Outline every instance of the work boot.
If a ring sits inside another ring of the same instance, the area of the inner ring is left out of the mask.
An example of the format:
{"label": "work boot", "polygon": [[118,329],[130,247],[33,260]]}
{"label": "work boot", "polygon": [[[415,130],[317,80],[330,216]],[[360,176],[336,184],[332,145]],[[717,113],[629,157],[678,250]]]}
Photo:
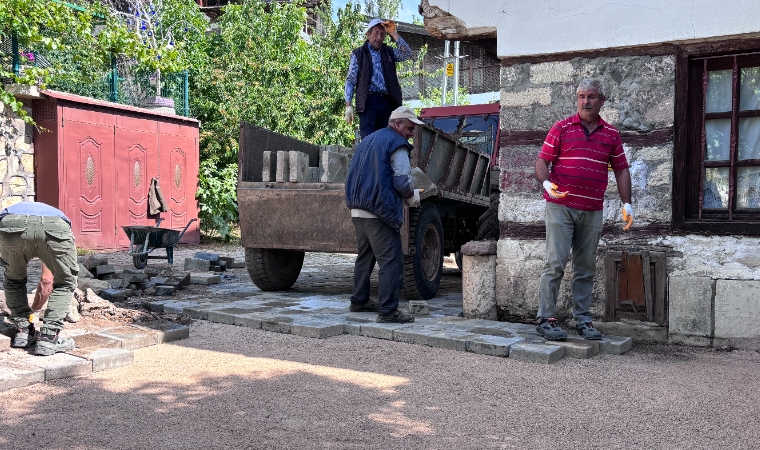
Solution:
{"label": "work boot", "polygon": [[576,325],[576,330],[579,335],[586,339],[591,340],[599,340],[602,338],[602,334],[598,330],[594,328],[591,322],[583,322],[585,323],[580,323]]}
{"label": "work boot", "polygon": [[349,309],[352,312],[377,312],[377,303],[371,301],[367,301],[363,303],[357,303],[351,302]]}
{"label": "work boot", "polygon": [[415,318],[414,316],[408,313],[401,311],[397,309],[390,314],[384,316],[379,314],[376,320],[377,323],[410,323],[414,322]]}
{"label": "work boot", "polygon": [[43,334],[39,335],[35,350],[35,355],[46,356],[51,356],[58,352],[64,352],[69,351],[75,348],[75,343],[73,339],[61,337],[58,331],[55,335]]}
{"label": "work boot", "polygon": [[11,347],[18,348],[27,348],[36,343],[37,341],[37,337],[36,332],[33,325],[27,326],[29,327],[19,328],[11,343]]}
{"label": "work boot", "polygon": [[549,319],[541,319],[538,324],[536,330],[539,335],[544,337],[548,340],[565,340],[567,337],[567,333],[555,323],[558,321],[554,317]]}

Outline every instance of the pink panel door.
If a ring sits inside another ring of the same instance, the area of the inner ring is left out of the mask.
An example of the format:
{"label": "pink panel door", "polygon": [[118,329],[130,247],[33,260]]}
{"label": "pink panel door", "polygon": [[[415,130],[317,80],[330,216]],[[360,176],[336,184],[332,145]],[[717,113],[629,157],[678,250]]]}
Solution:
{"label": "pink panel door", "polygon": [[78,246],[88,248],[115,248],[114,191],[114,126],[66,121],[63,129],[64,181],[64,212],[72,221],[72,226]]}
{"label": "pink panel door", "polygon": [[148,194],[152,177],[158,176],[158,135],[154,132],[117,128],[116,133],[115,155],[116,165],[119,169],[116,174],[116,196],[117,240],[119,247],[128,247],[129,239],[127,235],[121,228],[122,226],[155,225],[158,215],[149,217]]}
{"label": "pink panel door", "polygon": [[[191,219],[197,218],[198,213],[195,195],[198,174],[197,159],[198,159],[195,135],[189,133],[194,129],[188,127],[181,127],[187,129],[187,135],[171,134],[163,134],[159,135],[160,145],[160,185],[168,205],[168,217],[165,217],[163,226],[179,230],[183,229]],[[198,225],[196,221],[190,227],[180,242],[199,242]],[[170,127],[171,132],[176,130]],[[162,130],[165,129],[162,123]]]}

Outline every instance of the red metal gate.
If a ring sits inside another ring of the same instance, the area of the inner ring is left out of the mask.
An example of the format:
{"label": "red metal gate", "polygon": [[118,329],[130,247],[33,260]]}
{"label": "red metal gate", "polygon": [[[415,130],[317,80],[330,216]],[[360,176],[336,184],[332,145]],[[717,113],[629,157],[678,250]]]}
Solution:
{"label": "red metal gate", "polygon": [[[121,225],[154,225],[161,216],[163,228],[183,229],[190,219],[198,217],[199,210],[195,194],[198,184],[199,153],[198,146],[198,121],[190,119],[53,91],[45,91],[47,99],[34,101],[35,118],[40,126],[50,131],[35,135],[37,199],[63,210],[71,220],[78,246],[95,249],[126,248],[130,242],[121,229]],[[148,198],[151,179],[158,176],[160,188],[166,201],[167,211],[154,216],[149,215]],[[194,221],[180,242],[198,243],[200,239],[199,225]]]}

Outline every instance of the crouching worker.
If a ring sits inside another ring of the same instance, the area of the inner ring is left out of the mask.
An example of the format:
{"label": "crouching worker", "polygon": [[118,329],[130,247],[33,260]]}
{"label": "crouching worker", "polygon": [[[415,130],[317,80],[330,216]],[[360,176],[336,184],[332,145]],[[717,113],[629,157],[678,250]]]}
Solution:
{"label": "crouching worker", "polygon": [[[18,348],[26,348],[36,344],[35,354],[46,356],[71,350],[75,347],[73,339],[60,336],[77,281],[78,266],[76,249],[69,219],[58,209],[40,202],[21,202],[0,211],[0,254],[6,265],[3,285],[7,304],[11,312],[11,320],[18,330],[10,346]],[[28,302],[27,291],[27,263],[36,256],[43,262],[41,280],[37,287],[35,303],[41,307],[47,298],[47,307],[38,333],[30,320],[33,311]]]}

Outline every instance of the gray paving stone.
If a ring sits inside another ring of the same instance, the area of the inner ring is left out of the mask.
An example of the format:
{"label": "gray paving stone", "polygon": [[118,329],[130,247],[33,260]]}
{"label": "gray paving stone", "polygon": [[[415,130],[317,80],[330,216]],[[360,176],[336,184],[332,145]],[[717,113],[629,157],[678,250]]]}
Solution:
{"label": "gray paving stone", "polygon": [[197,272],[208,271],[210,267],[210,261],[206,259],[190,258],[185,258],[184,263],[184,270],[186,271]]}
{"label": "gray paving stone", "polygon": [[190,283],[193,284],[207,285],[216,284],[220,283],[221,278],[219,275],[207,273],[190,273]]}
{"label": "gray paving stone", "polygon": [[172,296],[174,295],[176,291],[176,287],[168,285],[157,285],[156,287],[155,285],[156,291],[156,296]]}
{"label": "gray paving stone", "polygon": [[348,315],[344,324],[344,333],[351,335],[361,336],[361,327],[367,325],[371,325],[375,324],[374,320],[352,317],[352,315]]}
{"label": "gray paving stone", "polygon": [[134,326],[123,326],[98,332],[95,334],[119,340],[122,343],[121,348],[131,350],[154,345],[158,343],[158,337],[156,331],[144,329]]}
{"label": "gray paving stone", "polygon": [[393,331],[393,340],[395,341],[418,345],[429,345],[430,335],[439,332],[425,328],[411,327],[406,328],[401,328]]}
{"label": "gray paving stone", "polygon": [[146,323],[144,327],[141,327],[148,330],[155,331],[157,335],[157,343],[165,343],[179,340],[189,338],[189,327],[177,323],[169,322],[160,322],[156,323]]}
{"label": "gray paving stone", "polygon": [[74,353],[78,356],[87,360],[91,361],[93,373],[117,368],[132,365],[134,361],[134,353],[129,350],[118,348],[96,348],[94,349],[83,349]]}
{"label": "gray paving stone", "polygon": [[234,325],[243,326],[250,328],[257,329],[261,329],[261,324],[263,320],[269,320],[273,318],[268,315],[264,315],[257,313],[251,313],[249,314],[242,314],[234,316]]}
{"label": "gray paving stone", "polygon": [[317,338],[325,338],[340,335],[344,333],[344,327],[342,323],[325,323],[320,320],[313,320],[304,322],[291,324],[290,331],[292,334],[304,337]]}
{"label": "gray paving stone", "polygon": [[92,268],[90,270],[95,277],[100,278],[106,275],[113,274],[115,273],[115,267],[109,264],[100,265]]}
{"label": "gray paving stone", "polygon": [[92,373],[92,361],[69,354],[65,353],[59,353],[49,356],[41,357],[26,353],[21,361],[33,366],[39,367],[45,370],[45,381],[49,381],[62,378],[72,377],[86,375]]}
{"label": "gray paving stone", "polygon": [[633,341],[630,337],[610,336],[606,335],[599,341],[600,345],[600,353],[607,354],[620,355],[630,350],[633,345]]}
{"label": "gray paving stone", "polygon": [[208,311],[207,320],[213,322],[225,324],[229,324],[231,325],[235,323],[235,314],[215,310]]}
{"label": "gray paving stone", "polygon": [[183,314],[187,314],[189,318],[196,319],[207,320],[208,318],[208,309],[205,307],[199,305],[194,307],[187,307],[183,308]]}
{"label": "gray paving stone", "polygon": [[98,294],[103,300],[108,300],[112,302],[123,302],[128,298],[135,295],[134,291],[130,289],[104,289]]}
{"label": "gray paving stone", "polygon": [[265,331],[276,332],[278,333],[289,334],[291,333],[291,324],[292,320],[287,320],[290,318],[282,317],[274,317],[271,319],[262,320],[261,325],[261,329]]}
{"label": "gray paving stone", "polygon": [[388,340],[393,340],[394,329],[395,330],[408,327],[413,324],[380,323],[374,323],[365,324],[361,326],[360,334],[363,336]]}
{"label": "gray paving stone", "polygon": [[557,345],[564,348],[564,357],[580,359],[588,359],[598,354],[600,350],[600,342],[577,338],[568,337],[568,339],[564,341],[552,341],[552,345]]}
{"label": "gray paving stone", "polygon": [[144,273],[125,273],[120,278],[128,283],[140,283],[144,282],[148,280],[148,276]]}
{"label": "gray paving stone", "polygon": [[122,348],[122,341],[118,339],[94,333],[87,333],[71,337],[75,340],[76,348],[71,353],[76,355],[80,351],[91,351],[97,348]]}
{"label": "gray paving stone", "polygon": [[10,349],[11,339],[10,337],[0,334],[0,351],[5,351],[9,349]]}
{"label": "gray paving stone", "polygon": [[424,300],[410,300],[408,303],[409,313],[413,315],[430,315],[430,310],[428,302]]}
{"label": "gray paving stone", "polygon": [[164,300],[160,301],[152,302],[154,304],[161,303],[162,312],[169,314],[183,314],[186,307],[191,307],[196,306],[198,303],[190,302],[179,302],[171,300]]}
{"label": "gray paving stone", "polygon": [[467,340],[466,343],[466,351],[474,353],[493,356],[508,357],[512,346],[518,343],[523,342],[523,338],[510,338],[498,336],[480,335]]}
{"label": "gray paving stone", "polygon": [[428,346],[429,345],[433,347],[459,351],[467,351],[467,341],[478,336],[472,333],[457,331],[445,331],[443,332],[430,333]]}
{"label": "gray paving stone", "polygon": [[45,369],[25,363],[4,359],[0,359],[0,391],[2,391],[30,385],[45,381]]}
{"label": "gray paving stone", "polygon": [[510,359],[528,362],[548,364],[556,362],[564,356],[564,348],[558,345],[525,343],[512,344],[509,355]]}

